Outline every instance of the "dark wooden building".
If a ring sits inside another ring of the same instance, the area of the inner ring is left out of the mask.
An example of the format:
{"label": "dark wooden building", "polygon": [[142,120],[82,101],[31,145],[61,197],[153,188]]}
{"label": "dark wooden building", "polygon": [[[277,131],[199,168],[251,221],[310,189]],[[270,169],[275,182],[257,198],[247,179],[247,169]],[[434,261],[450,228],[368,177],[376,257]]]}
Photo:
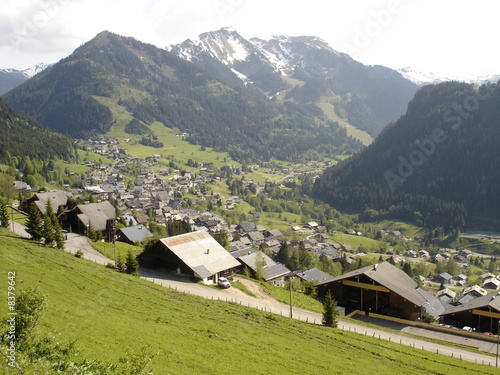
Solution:
{"label": "dark wooden building", "polygon": [[448,324],[460,328],[464,326],[469,326],[480,332],[491,332],[497,334],[500,320],[500,293],[498,292],[473,299],[465,303],[446,310],[446,311],[441,314],[441,323]]}
{"label": "dark wooden building", "polygon": [[409,320],[418,320],[425,312],[426,300],[417,289],[417,283],[403,271],[387,262],[368,266],[348,273],[317,285],[319,296],[324,296],[329,289],[339,305],[346,309],[346,315],[355,310],[381,314]]}
{"label": "dark wooden building", "polygon": [[114,227],[116,212],[114,208],[109,201],[105,201],[98,203],[93,203],[85,205],[78,205],[72,211],[67,212],[66,225],[71,228],[73,232],[79,233],[86,236],[90,224],[92,224],[93,229],[96,231],[102,232],[103,238],[107,241],[112,242],[114,234]]}

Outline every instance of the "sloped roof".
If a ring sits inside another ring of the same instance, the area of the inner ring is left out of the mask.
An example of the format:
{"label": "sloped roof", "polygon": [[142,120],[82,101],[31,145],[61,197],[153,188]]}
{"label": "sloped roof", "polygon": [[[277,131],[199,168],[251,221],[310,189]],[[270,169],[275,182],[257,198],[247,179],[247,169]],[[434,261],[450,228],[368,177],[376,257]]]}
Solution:
{"label": "sloped roof", "polygon": [[446,315],[469,310],[475,309],[479,309],[487,307],[490,307],[494,309],[498,312],[500,312],[500,292],[494,293],[479,297],[469,301],[461,305],[448,309],[440,315]]}
{"label": "sloped roof", "polygon": [[252,231],[247,234],[248,238],[252,241],[260,241],[264,240],[264,237],[262,233],[257,231]]}
{"label": "sloped roof", "polygon": [[436,293],[437,298],[438,297],[442,295],[447,295],[451,298],[455,298],[456,296],[456,292],[448,288],[444,288]]}
{"label": "sloped roof", "polygon": [[317,268],[313,268],[308,270],[307,270],[297,273],[297,276],[302,279],[306,281],[311,281],[324,282],[329,281],[334,279],[334,277],[324,272]]}
{"label": "sloped roof", "polygon": [[121,228],[119,231],[130,241],[134,243],[138,241],[141,242],[145,241],[148,238],[154,237],[152,233],[143,225],[139,225],[128,227]]}
{"label": "sloped roof", "polygon": [[282,236],[283,234],[280,230],[276,229],[272,229],[268,231],[271,236],[278,237]]}
{"label": "sloped roof", "polygon": [[370,278],[376,282],[418,306],[422,306],[426,301],[424,297],[417,291],[417,283],[403,271],[387,262],[386,262],[375,265],[371,265],[345,274],[341,276],[337,277],[330,281],[323,282],[317,285],[329,284],[328,283],[351,278],[360,275],[364,275]]}
{"label": "sloped roof", "polygon": [[199,231],[166,238],[159,240],[180,259],[195,273],[202,278],[209,277],[219,272],[240,266],[240,263],[223,248],[208,232],[203,231]]}
{"label": "sloped roof", "polygon": [[41,213],[44,214],[46,213],[46,206],[48,201],[50,200],[53,208],[54,212],[57,212],[59,206],[65,206],[67,202],[67,196],[64,191],[58,191],[54,190],[49,192],[39,193],[35,194],[36,200],[34,201]]}
{"label": "sloped roof", "polygon": [[464,295],[466,295],[474,292],[483,296],[487,295],[487,291],[476,284],[473,285],[464,289],[462,293]]}
{"label": "sloped roof", "polygon": [[95,231],[104,231],[106,228],[106,224],[107,220],[115,218],[115,209],[109,201],[104,201],[99,203],[93,203],[86,205],[78,205],[77,208],[80,212],[77,216],[82,223],[86,226],[90,221]]}
{"label": "sloped roof", "polygon": [[156,199],[160,201],[170,201],[172,198],[168,191],[159,191],[157,192],[156,193]]}
{"label": "sloped roof", "polygon": [[436,319],[445,311],[445,307],[444,305],[439,298],[426,291],[421,288],[418,288],[417,291],[424,297],[426,301],[423,305],[426,311],[426,313],[432,316]]}
{"label": "sloped roof", "polygon": [[237,226],[237,228],[244,232],[248,232],[247,233],[255,230],[255,225],[252,223],[247,221],[243,221],[242,223]]}
{"label": "sloped roof", "polygon": [[443,273],[440,273],[436,275],[435,276],[435,277],[439,277],[446,280],[450,280],[453,279],[453,276],[446,272],[441,272]]}
{"label": "sloped roof", "polygon": [[247,266],[255,272],[257,269],[257,261],[260,253],[265,264],[263,268],[265,273],[264,280],[268,281],[288,274],[291,271],[282,264],[277,263],[264,253],[260,252],[254,253],[239,257],[238,259]]}

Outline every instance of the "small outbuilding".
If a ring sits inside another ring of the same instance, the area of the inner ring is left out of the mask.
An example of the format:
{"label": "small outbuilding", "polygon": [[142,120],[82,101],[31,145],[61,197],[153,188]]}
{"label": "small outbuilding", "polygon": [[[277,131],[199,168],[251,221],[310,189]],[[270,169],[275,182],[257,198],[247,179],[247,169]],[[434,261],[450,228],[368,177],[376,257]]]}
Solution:
{"label": "small outbuilding", "polygon": [[150,232],[148,228],[141,224],[142,225],[137,225],[128,227],[120,228],[117,232],[119,240],[130,244],[134,244],[137,242],[143,242],[149,238],[155,237],[151,232]]}
{"label": "small outbuilding", "polygon": [[[283,265],[279,263],[277,263],[264,253],[262,252],[258,252],[245,255],[238,258],[238,259],[243,265],[248,267],[256,277],[260,271],[263,280],[267,282],[271,282],[277,286],[284,286],[284,277],[291,271]],[[258,268],[261,267],[261,270]]]}

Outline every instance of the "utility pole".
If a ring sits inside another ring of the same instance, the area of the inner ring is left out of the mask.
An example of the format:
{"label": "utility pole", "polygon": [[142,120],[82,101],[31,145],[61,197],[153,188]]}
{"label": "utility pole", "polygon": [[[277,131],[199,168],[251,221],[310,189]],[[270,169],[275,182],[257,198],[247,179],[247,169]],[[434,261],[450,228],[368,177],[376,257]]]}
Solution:
{"label": "utility pole", "polygon": [[497,342],[496,359],[496,367],[498,367],[498,359],[499,353],[500,335],[500,320],[498,321],[497,330]]}
{"label": "utility pole", "polygon": [[[11,222],[12,230],[13,234],[15,232],[14,215],[14,205],[12,204],[10,208],[11,208]],[[6,210],[7,206],[7,204],[5,207]]]}
{"label": "utility pole", "polygon": [[290,318],[293,318],[293,311],[292,294],[292,283],[293,279],[291,276],[289,279],[290,298]]}

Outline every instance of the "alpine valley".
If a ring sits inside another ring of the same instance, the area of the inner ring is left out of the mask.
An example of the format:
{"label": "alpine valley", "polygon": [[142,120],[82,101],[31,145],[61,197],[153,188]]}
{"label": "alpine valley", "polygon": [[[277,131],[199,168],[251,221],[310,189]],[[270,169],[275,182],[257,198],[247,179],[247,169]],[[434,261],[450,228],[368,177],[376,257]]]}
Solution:
{"label": "alpine valley", "polygon": [[[415,222],[427,228],[450,232],[464,230],[469,216],[498,220],[499,160],[497,144],[499,138],[498,87],[492,83],[481,86],[466,83],[446,82],[421,88],[398,72],[381,66],[366,66],[333,49],[317,37],[274,36],[267,39],[245,39],[232,28],[223,28],[163,49],[105,31],[75,50],[73,54],[50,66],[4,95],[4,99],[16,110],[67,136],[83,139],[117,132],[124,138],[131,134],[143,136],[141,144],[162,148],[156,134],[158,124],[181,133],[192,144],[229,154],[236,161],[243,163],[260,163],[272,160],[299,162],[348,159],[328,169],[316,181],[313,195],[335,207],[350,212],[364,212],[367,219],[391,217]],[[116,110],[127,112],[128,124],[118,124]]]}
{"label": "alpine valley", "polygon": [[188,40],[179,45],[163,49],[105,31],[77,49],[73,53],[8,93],[5,98],[13,107],[61,133],[77,138],[84,138],[108,132],[115,123],[109,103],[125,108],[141,126],[149,126],[155,121],[187,133],[189,142],[227,152],[239,161],[265,161],[273,157],[287,161],[312,160],[354,153],[370,142],[386,124],[401,116],[418,87],[395,71],[381,66],[365,66],[353,60],[347,55],[336,52],[320,39],[312,37],[277,37],[267,40],[242,38],[234,29],[222,29],[215,32],[202,34],[197,41]]}

